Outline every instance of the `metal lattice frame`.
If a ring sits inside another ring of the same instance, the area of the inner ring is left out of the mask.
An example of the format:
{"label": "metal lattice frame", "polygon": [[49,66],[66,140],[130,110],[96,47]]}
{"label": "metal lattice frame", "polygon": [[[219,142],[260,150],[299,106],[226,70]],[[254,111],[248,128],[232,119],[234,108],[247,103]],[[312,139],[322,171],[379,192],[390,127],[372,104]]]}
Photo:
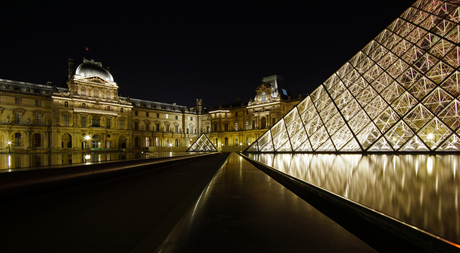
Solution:
{"label": "metal lattice frame", "polygon": [[185,151],[188,152],[218,152],[216,148],[204,133]]}
{"label": "metal lattice frame", "polygon": [[248,152],[384,152],[413,151],[418,152],[433,151],[460,151],[460,101],[459,97],[460,91],[460,0],[419,0],[414,4],[336,72],[289,112],[247,149]]}

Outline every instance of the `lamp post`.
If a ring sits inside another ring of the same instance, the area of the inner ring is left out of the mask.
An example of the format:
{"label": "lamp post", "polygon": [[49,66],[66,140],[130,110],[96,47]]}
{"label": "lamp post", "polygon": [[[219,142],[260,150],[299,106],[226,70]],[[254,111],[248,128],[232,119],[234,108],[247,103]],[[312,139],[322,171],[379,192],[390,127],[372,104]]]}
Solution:
{"label": "lamp post", "polygon": [[8,141],[7,144],[8,144],[9,152],[7,153],[11,153],[11,141]]}
{"label": "lamp post", "polygon": [[[87,141],[89,141],[91,138],[91,136],[89,135],[87,135],[83,138]],[[87,148],[88,144],[86,142],[85,148]]]}

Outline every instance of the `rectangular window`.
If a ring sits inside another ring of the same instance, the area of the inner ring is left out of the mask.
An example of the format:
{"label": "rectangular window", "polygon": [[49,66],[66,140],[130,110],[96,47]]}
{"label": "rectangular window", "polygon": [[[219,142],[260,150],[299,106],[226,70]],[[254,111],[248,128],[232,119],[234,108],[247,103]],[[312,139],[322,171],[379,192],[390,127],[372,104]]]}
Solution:
{"label": "rectangular window", "polygon": [[137,115],[138,117],[138,111],[134,111],[136,117]]}
{"label": "rectangular window", "polygon": [[237,117],[238,116],[238,112],[235,112],[235,116]]}
{"label": "rectangular window", "polygon": [[274,126],[276,122],[276,118],[273,118],[272,121],[272,126]]}
{"label": "rectangular window", "polygon": [[40,106],[41,105],[40,100],[35,100],[35,106]]}
{"label": "rectangular window", "polygon": [[165,114],[165,118],[168,119],[168,114]]}
{"label": "rectangular window", "polygon": [[124,125],[125,121],[124,120],[120,120],[120,129],[124,129],[126,127]]}
{"label": "rectangular window", "polygon": [[86,116],[82,116],[81,119],[81,127],[86,127],[87,126],[86,121]]}
{"label": "rectangular window", "polygon": [[111,127],[111,119],[106,119],[106,128],[110,129]]}
{"label": "rectangular window", "polygon": [[224,126],[224,130],[227,131],[228,131],[228,124],[225,124]]}
{"label": "rectangular window", "polygon": [[64,115],[64,126],[69,126],[69,115]]}
{"label": "rectangular window", "polygon": [[138,122],[134,122],[134,130],[138,130],[139,124]]}
{"label": "rectangular window", "polygon": [[253,120],[252,123],[252,129],[255,129],[255,120]]}
{"label": "rectangular window", "polygon": [[193,121],[193,117],[190,117],[190,120]]}
{"label": "rectangular window", "polygon": [[175,119],[178,120],[178,116],[176,114]]}
{"label": "rectangular window", "polygon": [[159,118],[159,113],[156,113],[156,118]]}
{"label": "rectangular window", "polygon": [[15,97],[15,104],[21,104],[21,98],[19,97]]}
{"label": "rectangular window", "polygon": [[[175,133],[178,133],[178,125],[175,125]],[[176,115],[176,117],[177,117],[177,116]]]}
{"label": "rectangular window", "polygon": [[155,124],[156,131],[159,132],[160,130],[160,124]]}
{"label": "rectangular window", "polygon": [[22,116],[21,113],[15,113],[14,119],[14,123],[17,124],[21,124],[21,120]]}
{"label": "rectangular window", "polygon": [[95,117],[93,117],[92,120],[92,126],[95,127],[100,127],[100,119]]}
{"label": "rectangular window", "polygon": [[146,117],[149,117],[149,112],[146,112]]}
{"label": "rectangular window", "polygon": [[249,122],[246,122],[246,130],[249,130]]}
{"label": "rectangular window", "polygon": [[168,132],[169,132],[169,125],[166,125],[165,127],[165,131]]}
{"label": "rectangular window", "polygon": [[35,125],[41,125],[41,114],[36,114],[35,117]]}
{"label": "rectangular window", "polygon": [[235,123],[235,131],[238,131],[238,123]]}

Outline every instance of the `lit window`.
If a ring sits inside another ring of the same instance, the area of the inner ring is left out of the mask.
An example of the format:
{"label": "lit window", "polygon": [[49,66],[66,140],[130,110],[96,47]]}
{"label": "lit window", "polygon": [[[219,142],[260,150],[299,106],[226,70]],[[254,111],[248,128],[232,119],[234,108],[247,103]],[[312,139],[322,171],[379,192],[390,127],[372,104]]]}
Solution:
{"label": "lit window", "polygon": [[17,124],[21,124],[21,120],[22,116],[21,113],[15,113],[14,118],[14,123]]}
{"label": "lit window", "polygon": [[69,126],[69,115],[64,115],[64,126]]}
{"label": "lit window", "polygon": [[266,101],[266,94],[264,91],[262,94],[262,101]]}
{"label": "lit window", "polygon": [[35,117],[35,125],[41,125],[41,114],[36,114]]}
{"label": "lit window", "polygon": [[246,130],[249,130],[249,122],[246,122]]}
{"label": "lit window", "polygon": [[167,115],[166,113],[165,118],[168,119],[168,114]]}
{"label": "lit window", "polygon": [[238,131],[238,123],[235,123],[235,131]]}

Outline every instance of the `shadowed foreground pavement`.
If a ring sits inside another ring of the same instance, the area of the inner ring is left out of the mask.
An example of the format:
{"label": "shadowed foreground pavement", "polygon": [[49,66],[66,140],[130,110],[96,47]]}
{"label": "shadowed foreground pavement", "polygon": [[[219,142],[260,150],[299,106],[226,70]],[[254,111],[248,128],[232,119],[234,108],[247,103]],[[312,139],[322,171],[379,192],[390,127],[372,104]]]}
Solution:
{"label": "shadowed foreground pavement", "polygon": [[130,252],[137,245],[146,250],[153,251],[158,247],[178,221],[199,196],[211,179],[227,158],[229,154],[219,154],[201,158],[175,165],[157,168],[81,186],[15,201],[0,204],[0,252]]}

